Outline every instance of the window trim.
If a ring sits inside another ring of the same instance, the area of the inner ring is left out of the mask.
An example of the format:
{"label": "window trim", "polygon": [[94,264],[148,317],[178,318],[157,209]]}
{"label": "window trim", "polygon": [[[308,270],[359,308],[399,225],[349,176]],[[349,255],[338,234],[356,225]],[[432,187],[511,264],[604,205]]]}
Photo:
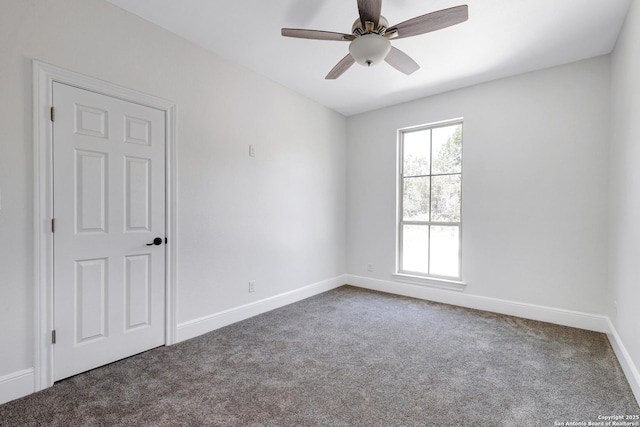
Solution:
{"label": "window trim", "polygon": [[[462,278],[462,245],[463,223],[462,212],[463,196],[462,192],[463,182],[463,162],[460,167],[460,222],[452,222],[413,220],[403,221],[403,214],[404,174],[403,168],[404,162],[404,135],[407,133],[456,125],[462,125],[463,139],[462,145],[464,148],[464,117],[397,129],[397,179],[396,196],[397,200],[396,223],[396,266],[394,276],[399,281],[455,290],[464,290],[466,284]],[[403,257],[403,225],[446,226],[457,226],[459,243],[458,250],[458,267],[457,276],[448,276],[405,270],[402,265]],[[435,174],[427,176],[454,175],[452,174]],[[432,155],[430,146],[430,168],[432,160]],[[460,154],[464,158],[463,153]]]}
{"label": "window trim", "polygon": [[437,278],[430,276],[416,276],[411,274],[401,273],[392,273],[393,277],[395,277],[396,281],[410,284],[427,286],[438,289],[443,289],[457,291],[463,291],[466,289],[467,283],[463,281]]}

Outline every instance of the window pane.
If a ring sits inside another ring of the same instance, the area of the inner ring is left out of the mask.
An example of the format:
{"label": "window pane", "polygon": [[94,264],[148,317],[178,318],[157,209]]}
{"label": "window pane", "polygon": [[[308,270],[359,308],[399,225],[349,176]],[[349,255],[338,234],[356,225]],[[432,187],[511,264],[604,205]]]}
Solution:
{"label": "window pane", "polygon": [[443,175],[441,176],[435,176],[431,177],[432,192],[431,193],[431,221],[438,222],[460,222],[461,200],[461,175]]}
{"label": "window pane", "polygon": [[430,264],[430,273],[436,275],[454,277],[459,277],[459,246],[460,242],[459,235],[459,227],[455,226],[431,226],[430,237],[431,237]]}
{"label": "window pane", "polygon": [[460,173],[462,162],[462,125],[454,125],[432,129],[432,154],[433,160],[432,174]]}
{"label": "window pane", "polygon": [[429,221],[429,192],[430,180],[428,176],[426,177],[421,177],[403,178],[403,220],[416,220]]}
{"label": "window pane", "polygon": [[421,130],[423,131],[405,132],[403,135],[403,176],[429,175],[430,171],[430,130]]}
{"label": "window pane", "polygon": [[429,226],[413,225],[404,225],[402,235],[402,270],[423,273],[428,273],[429,234]]}

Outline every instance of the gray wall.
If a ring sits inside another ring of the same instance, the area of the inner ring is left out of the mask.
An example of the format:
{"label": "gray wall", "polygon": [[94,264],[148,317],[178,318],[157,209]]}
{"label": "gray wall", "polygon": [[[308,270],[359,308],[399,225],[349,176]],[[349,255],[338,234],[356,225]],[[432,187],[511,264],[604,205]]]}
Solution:
{"label": "gray wall", "polygon": [[640,331],[640,140],[640,54],[640,3],[633,1],[621,34],[612,57],[612,113],[610,167],[610,199],[608,204],[610,229],[609,280],[611,288],[611,295],[609,299],[609,315],[635,366],[635,394],[640,400]]}
{"label": "gray wall", "polygon": [[[606,161],[609,124],[609,58],[606,56],[483,84],[352,117],[348,124],[348,272],[353,275],[392,281],[395,264],[396,211],[397,129],[463,117],[463,229],[462,233],[463,279],[467,283],[466,294],[596,314],[605,314],[607,220],[605,201],[607,193]],[[373,273],[365,270],[368,263],[373,264]]]}
{"label": "gray wall", "polygon": [[[0,377],[33,367],[33,215],[32,58],[172,101],[177,104],[177,295],[177,320],[179,324],[345,274],[345,206],[346,118],[268,80],[213,55],[153,25],[100,0],[31,1],[3,0],[0,4],[0,188]],[[256,280],[256,292],[248,294],[248,280]],[[249,144],[256,146],[256,158],[248,157]]]}

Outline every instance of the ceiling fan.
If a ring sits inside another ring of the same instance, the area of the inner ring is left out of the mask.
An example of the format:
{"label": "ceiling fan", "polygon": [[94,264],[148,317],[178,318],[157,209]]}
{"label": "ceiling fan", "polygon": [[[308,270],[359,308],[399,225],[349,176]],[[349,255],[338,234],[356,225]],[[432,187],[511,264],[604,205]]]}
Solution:
{"label": "ceiling fan", "polygon": [[281,32],[282,36],[299,38],[336,41],[350,41],[349,52],[327,75],[325,79],[336,79],[357,61],[360,65],[370,66],[378,63],[383,60],[398,70],[408,75],[418,70],[420,66],[410,57],[399,49],[391,46],[390,39],[409,37],[439,30],[466,21],[468,17],[468,5],[463,5],[441,10],[416,17],[393,26],[389,26],[387,19],[381,15],[381,6],[382,0],[357,0],[359,15],[352,27],[352,34],[348,34],[317,30],[282,28]]}

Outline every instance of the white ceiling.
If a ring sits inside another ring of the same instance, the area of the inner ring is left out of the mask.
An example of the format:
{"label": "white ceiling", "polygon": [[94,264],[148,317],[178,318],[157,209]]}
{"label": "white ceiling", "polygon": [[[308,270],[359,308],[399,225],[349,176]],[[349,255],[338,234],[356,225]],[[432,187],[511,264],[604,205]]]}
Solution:
{"label": "white ceiling", "polygon": [[355,64],[338,79],[332,81],[323,79],[334,65],[348,53],[348,42],[310,40],[281,37],[281,27],[304,28],[349,33],[358,13],[355,0],[109,0],[107,1],[160,26],[221,56],[244,66],[347,116],[482,82],[609,53],[613,48],[631,1],[627,0],[413,0],[383,0],[382,13],[392,25],[420,15],[462,4],[469,5],[469,21],[435,32],[393,41],[392,45],[409,54],[422,68],[408,77],[385,63],[369,68]]}

